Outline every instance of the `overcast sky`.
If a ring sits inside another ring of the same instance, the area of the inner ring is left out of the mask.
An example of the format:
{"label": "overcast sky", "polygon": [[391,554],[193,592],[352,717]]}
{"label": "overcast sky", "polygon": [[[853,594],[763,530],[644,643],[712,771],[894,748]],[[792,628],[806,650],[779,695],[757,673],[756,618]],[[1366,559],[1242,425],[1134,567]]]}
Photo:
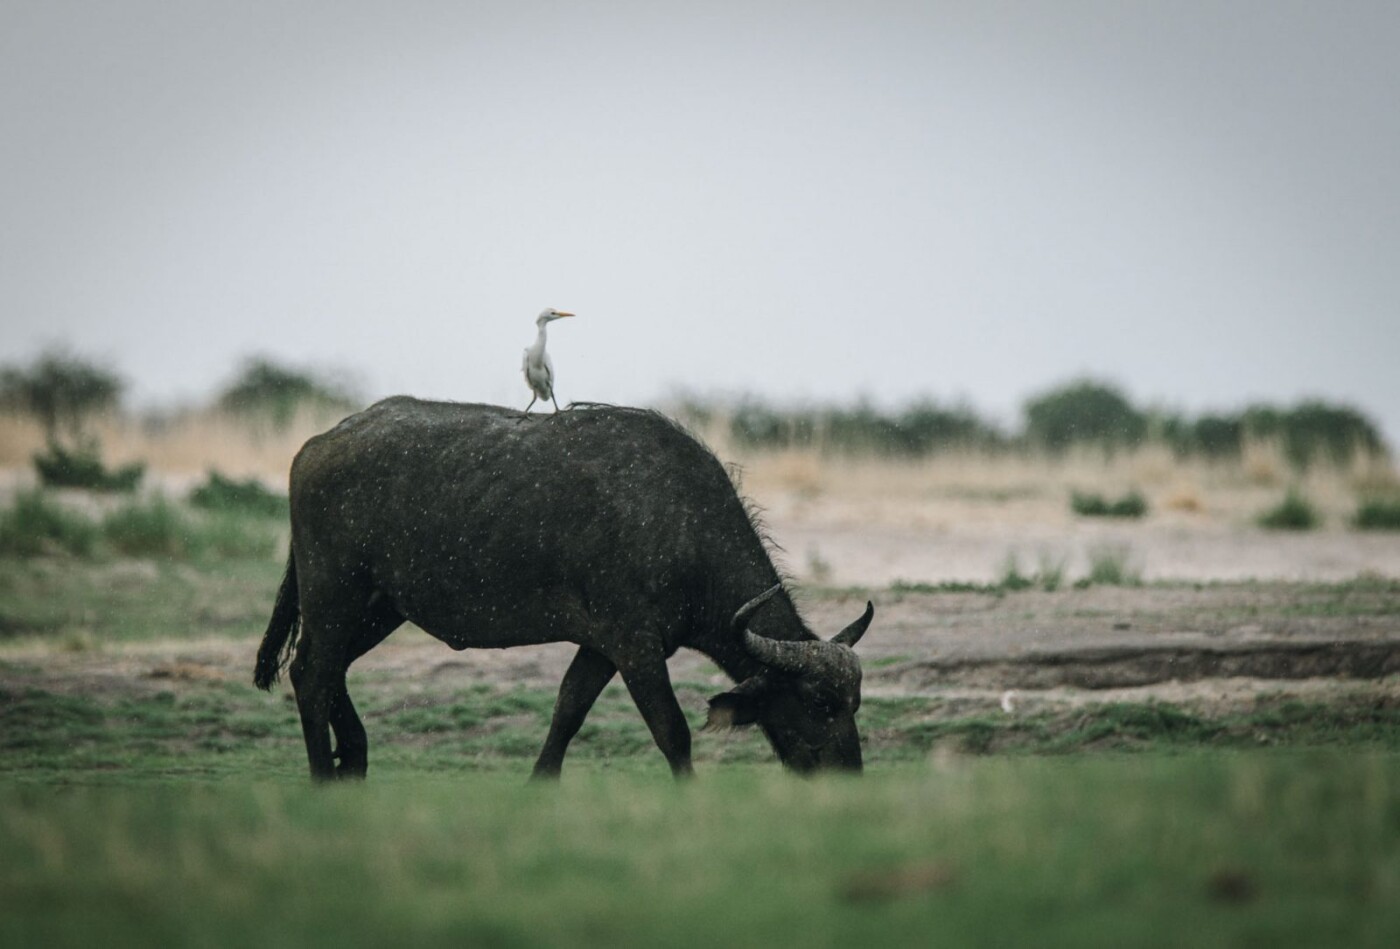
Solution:
{"label": "overcast sky", "polygon": [[676,391],[758,393],[782,401],[962,399],[1010,419],[1025,395],[1085,373],[1119,382],[1136,400],[1195,410],[1318,396],[1357,403],[1400,437],[1400,2],[849,2],[256,2],[0,0],[0,358],[16,363],[59,341],[120,370],[139,405],[205,398],[250,353],[357,372],[366,392],[526,404],[519,358],[545,305],[579,313],[550,330],[560,400],[654,401]]}

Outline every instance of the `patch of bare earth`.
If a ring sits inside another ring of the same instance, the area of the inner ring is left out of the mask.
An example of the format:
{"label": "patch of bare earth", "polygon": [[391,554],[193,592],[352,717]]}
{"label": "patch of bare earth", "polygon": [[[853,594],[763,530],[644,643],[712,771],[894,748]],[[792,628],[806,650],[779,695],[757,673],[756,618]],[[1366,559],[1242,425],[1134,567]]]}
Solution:
{"label": "patch of bare earth", "polygon": [[[1166,701],[1216,715],[1250,706],[1260,694],[1288,694],[1314,702],[1400,699],[1400,599],[1389,583],[1348,587],[1263,583],[1227,585],[1037,591],[1003,594],[877,592],[877,619],[859,648],[864,662],[866,696],[940,698],[951,713],[999,706],[1010,713],[1110,702]],[[0,651],[0,690],[37,689],[113,697],[250,684],[256,641],[213,639],[187,642],[157,641],[72,651],[36,643]],[[403,629],[365,657],[352,670],[351,687],[387,691],[408,701],[434,701],[473,686],[556,689],[574,652],[570,644],[455,652],[414,628]],[[828,637],[861,612],[864,594],[812,596],[801,603],[812,629]],[[722,689],[728,681],[705,657],[684,650],[671,660],[672,681]]]}

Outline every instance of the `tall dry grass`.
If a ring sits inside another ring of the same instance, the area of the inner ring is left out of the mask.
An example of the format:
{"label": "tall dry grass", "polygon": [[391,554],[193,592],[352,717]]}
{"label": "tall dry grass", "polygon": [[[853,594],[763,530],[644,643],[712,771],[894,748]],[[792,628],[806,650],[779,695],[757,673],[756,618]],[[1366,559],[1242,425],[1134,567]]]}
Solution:
{"label": "tall dry grass", "polygon": [[[88,431],[98,440],[103,461],[110,466],[144,461],[152,478],[182,483],[214,469],[230,477],[259,479],[271,487],[284,489],[292,457],[308,438],[334,424],[341,415],[307,411],[299,413],[285,429],[211,409],[183,413],[169,418],[143,419],[127,415],[111,415],[94,420]],[[33,454],[42,451],[46,442],[42,428],[29,417],[0,414],[0,469],[23,470],[31,467]]]}
{"label": "tall dry grass", "polygon": [[916,526],[943,523],[954,513],[963,521],[980,517],[1067,521],[1073,517],[1067,502],[1072,492],[1091,492],[1114,498],[1136,490],[1147,499],[1154,516],[1187,520],[1249,520],[1293,487],[1302,492],[1328,517],[1343,522],[1354,512],[1358,497],[1400,494],[1400,476],[1390,459],[1359,453],[1345,465],[1315,464],[1303,472],[1290,465],[1280,442],[1250,441],[1239,459],[1229,461],[1177,456],[1165,445],[1153,442],[1131,450],[1076,449],[1061,455],[961,449],[922,458],[842,455],[814,447],[748,451],[734,444],[722,419],[698,432],[722,458],[735,466],[742,489],[768,511],[811,518]]}
{"label": "tall dry grass", "polygon": [[[1251,442],[1237,461],[1177,457],[1163,444],[1149,444],[1131,451],[1075,450],[1060,456],[965,449],[918,459],[843,455],[812,448],[749,451],[729,438],[727,419],[716,419],[696,433],[726,462],[732,464],[743,492],[774,513],[853,522],[918,525],[981,517],[1068,520],[1068,498],[1073,490],[1117,496],[1134,489],[1146,496],[1154,517],[1248,519],[1296,486],[1327,516],[1345,520],[1354,511],[1358,497],[1400,493],[1400,478],[1389,459],[1358,454],[1349,465],[1315,465],[1303,473],[1290,466],[1279,443]],[[272,488],[284,491],[291,459],[307,438],[332,426],[340,415],[304,410],[283,430],[215,410],[202,410],[154,421],[120,414],[97,420],[91,429],[109,466],[142,460],[156,484],[186,486],[212,469],[231,477],[259,479]],[[27,417],[0,414],[0,469],[29,478],[32,455],[44,447],[43,430]]]}

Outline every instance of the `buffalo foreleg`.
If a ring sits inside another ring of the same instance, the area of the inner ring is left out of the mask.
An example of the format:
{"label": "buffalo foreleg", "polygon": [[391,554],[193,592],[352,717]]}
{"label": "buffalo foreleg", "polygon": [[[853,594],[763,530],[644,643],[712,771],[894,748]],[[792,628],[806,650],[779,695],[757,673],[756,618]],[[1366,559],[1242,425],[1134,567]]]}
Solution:
{"label": "buffalo foreleg", "polygon": [[533,770],[532,778],[551,778],[558,777],[566,750],[598,696],[616,672],[614,664],[599,652],[585,646],[579,649],[561,683],[548,736]]}
{"label": "buffalo foreleg", "polygon": [[692,772],[690,729],[671,685],[663,654],[649,650],[630,656],[627,662],[618,664],[625,684],[655,740],[677,777],[689,776]]}

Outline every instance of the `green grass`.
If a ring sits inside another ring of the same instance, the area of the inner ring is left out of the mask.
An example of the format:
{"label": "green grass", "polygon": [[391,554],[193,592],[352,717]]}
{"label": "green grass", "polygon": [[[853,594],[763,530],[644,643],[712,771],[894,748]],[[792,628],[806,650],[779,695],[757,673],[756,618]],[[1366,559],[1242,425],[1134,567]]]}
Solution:
{"label": "green grass", "polygon": [[1092,547],[1088,550],[1089,568],[1087,575],[1076,582],[1076,587],[1083,588],[1094,585],[1103,586],[1140,586],[1142,582],[1140,568],[1134,563],[1131,549],[1128,545],[1107,543]]}
{"label": "green grass", "polygon": [[[675,682],[695,733],[696,780],[677,787],[624,688],[608,686],[571,749],[560,786],[526,786],[525,778],[547,730],[555,689],[483,684],[470,673],[410,677],[392,669],[353,671],[350,687],[371,739],[369,781],[352,787],[310,788],[297,714],[285,687],[268,696],[249,684],[253,652],[282,572],[277,558],[195,562],[0,558],[0,633],[36,641],[0,653],[0,945],[367,945],[642,946],[667,945],[1393,945],[1400,931],[1400,708],[1370,692],[1345,693],[1324,703],[1270,696],[1224,711],[1147,702],[1092,705],[1011,714],[955,696],[867,697],[859,713],[868,769],[864,778],[799,779],[783,773],[758,733],[701,734],[709,672]],[[1362,578],[1347,584],[1289,586],[1292,598],[1320,615],[1394,615],[1396,581]],[[205,651],[122,645],[125,641],[198,639],[213,633],[236,637],[236,646]],[[83,673],[57,674],[63,655],[38,641],[84,645]],[[99,675],[109,654],[124,675]]]}
{"label": "green grass", "polygon": [[26,638],[66,641],[78,646],[153,639],[190,639],[211,636],[252,637],[264,630],[285,564],[281,556],[185,564],[163,560],[75,561],[45,557],[22,559],[0,558],[0,640]]}
{"label": "green grass", "polygon": [[283,527],[260,510],[252,513],[233,504],[213,505],[198,512],[158,494],[125,502],[99,518],[58,501],[42,490],[19,493],[8,508],[0,509],[0,555],[31,557],[47,554],[65,554],[86,558],[132,557],[198,561],[272,557],[283,541]]}
{"label": "green grass", "polygon": [[412,945],[603,946],[708,945],[1390,945],[1400,938],[1400,761],[1389,755],[1292,754],[1253,756],[1213,753],[1145,759],[1071,758],[957,759],[880,771],[859,779],[798,780],[771,769],[734,767],[677,786],[667,776],[579,768],[558,786],[524,786],[519,775],[394,771],[361,786],[312,789],[298,780],[160,780],[122,786],[100,779],[63,787],[0,785],[0,941],[7,945],[382,945],[386,938]]}
{"label": "green grass", "polygon": [[96,548],[102,532],[89,517],[55,503],[44,491],[32,490],[18,493],[8,508],[0,509],[0,554],[27,557],[51,553],[69,553],[88,557]]}
{"label": "green grass", "polygon": [[[215,779],[247,774],[296,778],[306,769],[298,721],[289,691],[263,694],[249,684],[252,647],[246,663],[226,668],[155,666],[143,681],[121,692],[75,693],[37,687],[0,687],[0,776],[21,780],[142,780],[179,775]],[[1346,748],[1400,753],[1400,709],[1357,698],[1319,704],[1266,696],[1245,710],[1213,714],[1161,703],[1119,703],[1010,715],[995,709],[971,709],[940,697],[892,698],[868,697],[859,716],[868,761],[875,767],[922,761],[936,749],[979,755],[1062,755],[1109,751],[1142,754],[1201,749]],[[501,770],[526,776],[546,734],[557,690],[446,682],[427,692],[400,678],[368,675],[351,679],[351,691],[371,739],[371,776],[406,768],[417,771]],[[664,774],[665,764],[625,689],[614,683],[604,692],[569,751],[569,765],[604,764],[642,773]],[[694,755],[701,768],[776,761],[771,750],[756,729],[718,735],[699,732],[711,685],[681,682],[676,691],[696,733]],[[15,660],[0,664],[0,676],[23,679],[28,667]]]}

